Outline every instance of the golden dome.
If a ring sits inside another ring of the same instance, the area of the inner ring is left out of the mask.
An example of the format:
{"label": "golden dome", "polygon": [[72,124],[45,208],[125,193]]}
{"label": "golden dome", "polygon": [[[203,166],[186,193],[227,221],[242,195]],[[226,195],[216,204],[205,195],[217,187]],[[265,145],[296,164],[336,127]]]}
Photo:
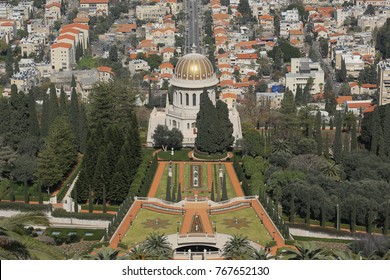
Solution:
{"label": "golden dome", "polygon": [[195,53],[192,53],[182,56],[177,63],[175,70],[175,79],[192,80],[203,80],[210,79],[214,77],[214,72],[213,67],[209,59],[205,56],[201,54]]}

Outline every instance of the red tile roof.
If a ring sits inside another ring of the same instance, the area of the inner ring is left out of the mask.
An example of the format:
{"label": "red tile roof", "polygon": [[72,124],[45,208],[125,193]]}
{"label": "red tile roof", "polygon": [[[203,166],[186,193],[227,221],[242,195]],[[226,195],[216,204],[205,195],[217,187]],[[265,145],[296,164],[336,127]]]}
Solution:
{"label": "red tile roof", "polygon": [[60,43],[56,43],[51,46],[52,49],[59,48],[64,48],[68,49],[72,47],[72,44],[61,42]]}

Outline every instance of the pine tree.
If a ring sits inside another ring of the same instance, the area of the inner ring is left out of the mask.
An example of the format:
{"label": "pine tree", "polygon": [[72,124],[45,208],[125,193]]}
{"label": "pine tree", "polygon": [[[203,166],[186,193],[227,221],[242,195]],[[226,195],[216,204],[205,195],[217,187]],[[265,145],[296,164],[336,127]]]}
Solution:
{"label": "pine tree", "polygon": [[295,114],[297,111],[296,105],[295,103],[294,96],[291,90],[286,90],[286,91],[283,98],[281,102],[281,106],[280,111],[282,114]]}
{"label": "pine tree", "polygon": [[60,93],[59,108],[59,113],[60,115],[64,115],[68,113],[67,104],[67,100],[66,94],[63,87],[62,85]]}
{"label": "pine tree", "polygon": [[105,189],[111,182],[111,176],[107,159],[106,150],[107,149],[101,148],[99,154],[98,159],[96,163],[94,175],[93,179],[94,193],[94,197],[98,202],[102,202],[103,200],[103,192],[109,192],[110,190]]}
{"label": "pine tree", "polygon": [[5,63],[5,69],[7,76],[7,77],[11,77],[14,73],[13,64],[13,57],[12,50],[10,44],[9,44],[7,49]]}
{"label": "pine tree", "polygon": [[341,125],[342,121],[341,120],[341,115],[339,111],[336,117],[336,129],[334,142],[333,149],[333,156],[336,163],[341,163],[342,155],[342,138]]}
{"label": "pine tree", "polygon": [[15,140],[19,141],[23,137],[29,132],[29,113],[28,100],[26,95],[22,92],[17,92],[17,88],[16,92],[12,94],[9,101],[10,107],[10,116],[8,116],[10,119],[10,131],[8,131],[12,136]]}
{"label": "pine tree", "polygon": [[373,114],[372,118],[371,127],[371,143],[370,152],[376,155],[378,155],[381,151],[382,153],[383,147],[380,145],[384,145],[383,132],[381,125],[381,121],[379,109],[377,106],[372,114]]}
{"label": "pine tree", "polygon": [[322,130],[325,130],[326,129],[326,125],[325,118],[322,122]]}
{"label": "pine tree", "polygon": [[321,113],[322,112],[318,111],[316,117],[316,133],[317,151],[318,155],[322,155],[323,149],[322,141],[321,126]]}
{"label": "pine tree", "polygon": [[34,136],[38,137],[40,132],[38,121],[38,119],[36,109],[36,105],[34,93],[30,91],[28,95],[28,99],[29,117],[29,126],[28,124],[29,129],[29,133]]}
{"label": "pine tree", "polygon": [[79,127],[79,121],[80,119],[79,112],[78,97],[75,88],[73,88],[71,94],[71,98],[69,110],[69,120],[72,127],[72,129],[76,137],[76,138],[78,145],[79,146],[80,146],[80,142]]}
{"label": "pine tree", "polygon": [[333,118],[331,117],[329,122],[330,130],[333,130],[334,126],[333,122]]}

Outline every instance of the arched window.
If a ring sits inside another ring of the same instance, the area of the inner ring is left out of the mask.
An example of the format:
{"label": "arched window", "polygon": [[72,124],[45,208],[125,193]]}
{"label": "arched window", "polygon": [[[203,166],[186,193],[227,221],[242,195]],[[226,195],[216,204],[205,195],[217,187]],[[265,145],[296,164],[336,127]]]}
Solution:
{"label": "arched window", "polygon": [[177,127],[175,126],[177,125],[175,120],[173,120],[173,127]]}
{"label": "arched window", "polygon": [[191,105],[196,106],[196,94],[193,94],[192,97],[193,100],[192,101],[193,104]]}
{"label": "arched window", "polygon": [[190,123],[187,123],[187,129],[190,129]]}
{"label": "arched window", "polygon": [[186,96],[186,106],[189,106],[189,95],[187,92],[185,96]]}
{"label": "arched window", "polygon": [[193,122],[191,125],[192,128],[196,128],[196,122]]}
{"label": "arched window", "polygon": [[182,98],[182,93],[178,94],[180,95],[180,105],[184,104],[183,103]]}

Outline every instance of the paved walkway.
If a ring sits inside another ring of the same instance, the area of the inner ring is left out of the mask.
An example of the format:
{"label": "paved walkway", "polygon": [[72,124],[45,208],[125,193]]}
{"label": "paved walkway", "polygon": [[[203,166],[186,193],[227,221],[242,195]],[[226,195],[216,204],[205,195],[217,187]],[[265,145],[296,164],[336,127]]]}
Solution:
{"label": "paved walkway", "polygon": [[226,169],[228,173],[233,186],[236,193],[236,196],[241,197],[239,196],[244,196],[244,193],[241,187],[241,185],[239,181],[238,180],[237,176],[233,167],[233,163],[229,162],[231,163],[224,163],[226,167]]}
{"label": "paved walkway", "polygon": [[208,203],[207,201],[203,202],[204,203],[196,202],[197,203],[186,202],[184,209],[186,210],[185,215],[183,222],[183,224],[180,231],[181,234],[186,234],[190,232],[192,224],[193,218],[195,215],[199,215],[201,218],[202,223],[204,232],[210,234],[214,233],[212,229],[211,223],[209,219],[208,212],[209,208]]}
{"label": "paved walkway", "polygon": [[152,183],[151,187],[149,191],[148,197],[155,197],[159,184],[166,166],[167,162],[159,162],[157,170]]}
{"label": "paved walkway", "polygon": [[209,190],[211,193],[212,189],[212,184],[213,180],[212,169],[213,166],[212,163],[208,163],[207,165],[208,179],[208,184]]}

